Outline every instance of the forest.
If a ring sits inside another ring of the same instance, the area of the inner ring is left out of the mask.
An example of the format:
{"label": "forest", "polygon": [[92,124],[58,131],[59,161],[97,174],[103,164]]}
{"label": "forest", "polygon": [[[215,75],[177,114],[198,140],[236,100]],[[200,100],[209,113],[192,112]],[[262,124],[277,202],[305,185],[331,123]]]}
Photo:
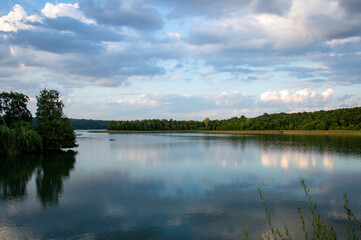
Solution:
{"label": "forest", "polygon": [[77,130],[88,129],[86,130],[93,129],[107,129],[110,122],[111,121],[101,120],[83,119],[77,119],[69,118],[71,127]]}
{"label": "forest", "polygon": [[309,112],[287,113],[264,114],[260,116],[252,118],[248,118],[244,116],[221,120],[211,120],[207,118],[202,121],[188,120],[190,121],[182,120],[151,119],[147,120],[117,121],[110,121],[108,128],[108,130],[133,131],[196,131],[219,130],[236,130],[240,131],[247,130],[361,130],[361,107],[355,107],[353,108],[345,108],[333,110]]}

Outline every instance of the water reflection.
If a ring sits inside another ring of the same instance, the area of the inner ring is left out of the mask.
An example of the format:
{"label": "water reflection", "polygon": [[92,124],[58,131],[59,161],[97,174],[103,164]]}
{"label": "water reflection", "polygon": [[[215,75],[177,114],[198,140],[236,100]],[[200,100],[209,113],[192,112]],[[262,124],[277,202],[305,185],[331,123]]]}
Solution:
{"label": "water reflection", "polygon": [[318,156],[314,154],[307,153],[303,151],[299,151],[293,150],[294,151],[286,150],[281,153],[273,151],[267,150],[263,150],[261,157],[261,163],[263,167],[274,168],[281,168],[286,170],[290,168],[297,168],[302,170],[317,169],[325,169],[329,171],[333,171],[336,160],[328,153],[324,153],[323,156]]}
{"label": "water reflection", "polygon": [[209,147],[209,142],[218,140],[231,142],[233,146],[244,148],[248,145],[261,144],[263,149],[274,148],[283,150],[292,149],[290,150],[309,151],[330,152],[342,154],[354,154],[361,155],[361,143],[359,135],[306,135],[308,134],[292,135],[285,134],[283,135],[266,134],[264,135],[235,135],[231,136],[227,135],[219,136],[215,135],[207,136],[198,136],[199,139],[203,139],[205,144]]}
{"label": "water reflection", "polygon": [[[300,184],[300,179],[305,179],[311,190],[321,214],[333,222],[339,232],[344,232],[343,205],[342,195],[348,193],[352,209],[358,214],[361,209],[361,191],[355,191],[355,186],[361,185],[360,137],[347,139],[343,136],[287,136],[257,135],[241,136],[190,134],[117,134],[113,135],[84,133],[77,140],[79,153],[76,157],[76,168],[73,172],[76,156],[70,156],[64,162],[64,157],[50,156],[37,157],[33,161],[25,161],[30,167],[28,173],[10,166],[1,173],[1,183],[7,186],[5,201],[0,201],[0,239],[3,232],[12,232],[15,240],[19,231],[23,231],[23,235],[30,239],[226,239],[239,239],[242,234],[241,218],[246,223],[251,239],[256,239],[258,234],[268,229],[262,206],[256,188],[262,188],[275,226],[282,228],[285,222],[296,240],[303,237],[296,207],[301,206],[305,211],[305,218],[309,220],[308,205]],[[10,186],[11,179],[22,179],[23,185]],[[12,174],[18,177],[3,177],[3,172],[16,171]],[[33,199],[42,201],[40,207],[31,203]],[[19,197],[22,201],[10,201]],[[57,206],[42,207],[55,203]],[[71,172],[71,178],[64,183]]]}
{"label": "water reflection", "polygon": [[55,153],[33,154],[18,155],[5,158],[0,161],[0,197],[4,199],[21,199],[27,195],[27,186],[30,179],[35,175],[37,194],[38,198],[43,205],[47,205],[56,204],[63,189],[63,182],[69,175],[70,171],[74,168],[76,152],[68,151],[69,152]]}
{"label": "water reflection", "polygon": [[18,156],[10,158],[3,158],[0,162],[0,197],[5,199],[18,198],[23,198],[26,194],[26,188],[27,184],[31,177],[35,169],[39,164],[38,158],[33,155],[21,155],[23,156]]}

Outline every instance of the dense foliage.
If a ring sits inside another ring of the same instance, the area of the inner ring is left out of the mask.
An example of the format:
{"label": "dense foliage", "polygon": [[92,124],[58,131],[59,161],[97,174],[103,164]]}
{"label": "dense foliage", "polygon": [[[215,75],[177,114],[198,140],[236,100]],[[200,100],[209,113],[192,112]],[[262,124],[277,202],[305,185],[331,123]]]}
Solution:
{"label": "dense foliage", "polygon": [[76,146],[74,129],[70,127],[70,123],[63,113],[62,109],[65,106],[59,98],[59,93],[54,90],[49,90],[44,89],[38,98],[38,107],[37,114],[38,120],[36,121],[37,129],[31,124],[32,118],[30,111],[26,108],[29,97],[23,94],[14,92],[9,93],[5,92],[0,93],[0,155],[5,155],[11,153],[19,153],[38,152],[44,150],[57,150],[61,148],[71,148]]}
{"label": "dense foliage", "polygon": [[75,129],[107,129],[110,122],[110,121],[99,120],[83,119],[70,119],[70,126]]}
{"label": "dense foliage", "polygon": [[10,148],[12,147],[13,135],[12,131],[4,124],[2,125],[0,125],[0,155],[4,155],[8,153]]}
{"label": "dense foliage", "polygon": [[266,113],[260,116],[253,118],[247,118],[244,116],[231,118],[224,120],[211,120],[207,118],[202,121],[182,121],[159,119],[144,120],[124,121],[112,121],[109,123],[108,130],[124,130],[147,131],[154,131],[165,130],[169,131],[190,130],[361,130],[361,107],[356,107],[354,108],[348,108],[325,111],[307,112],[292,113],[288,114],[284,113],[270,114]]}
{"label": "dense foliage", "polygon": [[75,144],[76,139],[74,129],[70,127],[70,122],[68,118],[64,115],[63,110],[64,105],[59,96],[59,92],[55,90],[49,90],[45,89],[41,91],[39,96],[37,96],[37,110],[36,114],[37,122],[37,129],[42,138],[43,146],[45,150],[57,150],[63,148],[70,148],[78,146]]}
{"label": "dense foliage", "polygon": [[27,108],[27,102],[29,101],[29,97],[23,94],[14,92],[3,92],[1,93],[0,94],[0,124],[5,123],[9,126],[18,121],[22,121],[29,122],[33,119],[30,112]]}
{"label": "dense foliage", "polygon": [[25,123],[19,122],[14,129],[15,139],[15,149],[19,152],[24,152],[28,153],[33,152],[38,152],[42,150],[43,148],[42,142],[42,138],[41,137],[33,126],[29,123]]}
{"label": "dense foliage", "polygon": [[27,108],[27,102],[29,101],[29,97],[23,94],[14,92],[6,93],[8,92],[2,92],[0,95],[0,112],[1,116],[0,121],[0,155],[4,155],[13,152],[34,152],[42,150],[42,141],[41,137],[34,128],[31,124],[32,117],[30,112]]}

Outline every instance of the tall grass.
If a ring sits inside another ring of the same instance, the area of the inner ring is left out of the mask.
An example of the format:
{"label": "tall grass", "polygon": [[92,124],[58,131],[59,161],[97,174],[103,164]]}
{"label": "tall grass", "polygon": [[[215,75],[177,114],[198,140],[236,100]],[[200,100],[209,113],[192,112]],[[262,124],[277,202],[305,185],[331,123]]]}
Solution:
{"label": "tall grass", "polygon": [[38,152],[42,150],[42,138],[37,132],[31,125],[25,124],[19,125],[14,128],[10,128],[3,124],[0,127],[0,155],[6,155],[12,153],[23,153]]}
{"label": "tall grass", "polygon": [[28,152],[26,153],[33,152],[37,152],[42,150],[42,139],[40,135],[33,129],[23,126],[16,130],[16,149],[20,152]]}
{"label": "tall grass", "polygon": [[[306,195],[307,200],[309,204],[312,215],[312,230],[311,232],[307,230],[302,208],[298,206],[298,212],[300,217],[301,223],[301,228],[304,234],[304,239],[307,240],[334,240],[338,239],[335,231],[331,223],[327,222],[317,211],[317,205],[313,202],[310,190],[302,180],[301,182],[302,186]],[[264,239],[275,240],[292,240],[292,237],[290,233],[286,224],[284,224],[284,230],[282,231],[276,227],[272,226],[271,216],[269,212],[264,198],[260,189],[258,190],[261,200],[266,216],[267,221],[269,226],[269,231],[259,236],[259,239],[264,240]],[[349,202],[345,193],[344,198],[345,206],[344,204],[345,213],[347,218],[346,227],[346,236],[348,240],[359,240],[361,235],[361,226],[355,215],[354,215],[349,207]],[[245,239],[248,239],[248,235],[246,227],[242,221],[242,227]]]}
{"label": "tall grass", "polygon": [[13,131],[10,129],[4,124],[0,125],[0,155],[6,155],[12,147],[12,141],[14,137]]}

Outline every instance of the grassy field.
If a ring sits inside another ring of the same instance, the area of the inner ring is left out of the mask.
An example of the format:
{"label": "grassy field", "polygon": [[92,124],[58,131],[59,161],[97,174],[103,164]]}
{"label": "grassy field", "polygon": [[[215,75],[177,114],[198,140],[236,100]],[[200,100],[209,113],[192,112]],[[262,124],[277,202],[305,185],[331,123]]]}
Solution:
{"label": "grassy field", "polygon": [[196,130],[192,131],[188,130],[180,131],[128,131],[103,130],[94,130],[88,132],[95,133],[108,133],[112,134],[119,133],[199,133],[222,134],[245,134],[243,135],[250,134],[283,134],[298,135],[296,134],[305,135],[361,135],[361,131],[334,130],[251,130],[247,131],[221,130],[208,131],[206,130],[202,131]]}

